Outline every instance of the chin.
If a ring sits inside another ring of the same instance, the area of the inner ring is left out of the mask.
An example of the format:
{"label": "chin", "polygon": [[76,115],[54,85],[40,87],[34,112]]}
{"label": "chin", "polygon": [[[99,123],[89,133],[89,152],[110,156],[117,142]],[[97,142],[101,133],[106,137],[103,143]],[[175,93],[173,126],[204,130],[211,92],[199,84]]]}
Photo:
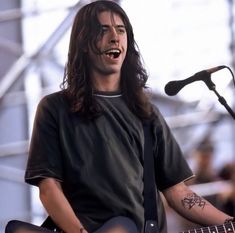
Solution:
{"label": "chin", "polygon": [[111,75],[120,74],[121,73],[121,69],[119,68],[109,68],[111,69],[106,69],[106,71],[104,73],[107,75]]}

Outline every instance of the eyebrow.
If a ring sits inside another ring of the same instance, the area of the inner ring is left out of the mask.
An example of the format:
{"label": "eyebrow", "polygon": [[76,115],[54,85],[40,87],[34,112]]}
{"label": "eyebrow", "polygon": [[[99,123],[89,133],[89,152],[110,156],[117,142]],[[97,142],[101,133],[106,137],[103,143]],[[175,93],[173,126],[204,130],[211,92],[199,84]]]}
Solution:
{"label": "eyebrow", "polygon": [[[122,28],[126,28],[125,25],[121,24],[119,25],[114,25],[114,28],[115,27]],[[113,25],[101,24],[102,27],[112,27]]]}

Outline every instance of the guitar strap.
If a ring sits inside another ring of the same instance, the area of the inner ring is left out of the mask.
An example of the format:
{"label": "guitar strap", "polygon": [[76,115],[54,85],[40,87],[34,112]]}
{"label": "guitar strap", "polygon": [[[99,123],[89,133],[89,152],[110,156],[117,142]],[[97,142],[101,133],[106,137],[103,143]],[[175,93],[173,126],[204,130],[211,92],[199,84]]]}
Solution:
{"label": "guitar strap", "polygon": [[159,230],[157,216],[156,190],[155,176],[154,167],[153,142],[153,138],[151,125],[151,121],[144,121],[143,123],[144,137],[144,199],[145,221],[145,233],[159,233]]}

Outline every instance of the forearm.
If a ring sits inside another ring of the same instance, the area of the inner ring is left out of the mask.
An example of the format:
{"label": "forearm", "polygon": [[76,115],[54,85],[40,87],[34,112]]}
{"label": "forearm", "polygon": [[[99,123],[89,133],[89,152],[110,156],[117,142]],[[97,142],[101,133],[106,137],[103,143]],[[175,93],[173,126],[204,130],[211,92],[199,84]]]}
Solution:
{"label": "forearm", "polygon": [[212,225],[223,224],[226,220],[231,219],[232,219],[232,217],[224,213],[216,208],[210,203],[203,198],[199,196],[182,183],[183,184],[178,184],[177,187],[173,187],[168,190],[167,189],[164,193],[169,205],[181,215],[186,218],[192,221],[201,225],[207,226]]}
{"label": "forearm", "polygon": [[228,215],[222,212],[216,208],[210,203],[203,198],[192,192],[188,192],[180,201],[176,207],[175,207],[179,213],[180,212],[186,219],[188,216],[189,220],[190,220],[196,223],[200,224],[204,226],[221,224],[225,223],[226,220],[231,219],[231,216]]}
{"label": "forearm", "polygon": [[40,198],[43,205],[52,219],[64,232],[69,233],[80,233],[82,226],[81,222],[79,220],[75,214],[71,206],[66,198],[63,193],[60,184],[56,181],[52,179],[48,178],[42,181],[39,186],[40,190]]}

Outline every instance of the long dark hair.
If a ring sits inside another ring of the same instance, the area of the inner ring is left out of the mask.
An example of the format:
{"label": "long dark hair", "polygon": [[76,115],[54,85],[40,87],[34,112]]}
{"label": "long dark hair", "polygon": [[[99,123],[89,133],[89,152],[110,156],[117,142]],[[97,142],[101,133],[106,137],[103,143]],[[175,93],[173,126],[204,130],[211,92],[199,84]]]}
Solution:
{"label": "long dark hair", "polygon": [[65,73],[62,85],[62,88],[70,100],[72,109],[73,112],[77,112],[85,117],[92,118],[100,114],[102,110],[100,108],[92,94],[92,83],[89,74],[89,59],[86,51],[89,47],[97,52],[97,48],[96,45],[101,32],[100,24],[98,18],[99,13],[106,11],[110,11],[119,15],[123,21],[126,28],[127,34],[128,45],[126,57],[123,63],[120,82],[122,94],[125,101],[133,113],[141,119],[148,118],[152,115],[153,111],[149,100],[144,90],[145,89],[148,76],[146,70],[144,69],[138,47],[134,39],[133,30],[127,15],[124,11],[118,4],[111,1],[96,1],[89,4],[80,9],[76,16],[72,27],[67,64],[65,68]]}

